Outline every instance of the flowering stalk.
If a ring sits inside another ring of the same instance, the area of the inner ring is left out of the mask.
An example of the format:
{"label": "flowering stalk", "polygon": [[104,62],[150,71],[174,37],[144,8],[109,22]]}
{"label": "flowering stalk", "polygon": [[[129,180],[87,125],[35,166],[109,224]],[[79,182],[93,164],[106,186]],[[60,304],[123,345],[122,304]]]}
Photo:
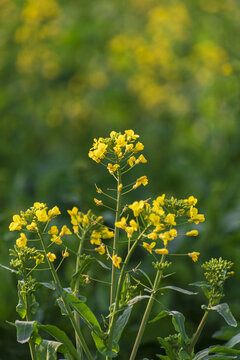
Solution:
{"label": "flowering stalk", "polygon": [[[117,171],[117,201],[116,208],[115,223],[119,221],[120,220],[121,208],[121,189],[118,187],[121,183],[121,174],[119,168]],[[112,271],[111,282],[110,301],[110,307],[112,304],[115,296],[116,278],[116,268],[113,262],[112,263]],[[118,252],[118,244],[119,232],[119,228],[115,226],[114,233],[113,251],[112,256],[117,254]]]}
{"label": "flowering stalk", "polygon": [[[26,293],[26,319],[27,321],[31,321],[31,313],[29,299],[29,295],[30,294]],[[30,338],[29,343],[29,348],[31,356],[31,359],[33,360],[37,360],[35,349],[35,347],[34,343]]]}
{"label": "flowering stalk", "polygon": [[162,265],[166,255],[162,255],[158,270],[157,271],[151,296],[149,300],[143,316],[142,320],[134,345],[131,355],[129,359],[130,360],[134,360],[136,356],[139,346],[141,342],[144,331],[153,305],[154,299],[155,301],[154,296],[158,288],[162,278],[163,273],[163,269],[161,269],[161,265]]}
{"label": "flowering stalk", "polygon": [[[80,266],[80,257],[82,252],[82,248],[84,241],[85,236],[85,232],[84,231],[81,239],[79,236],[79,245],[77,255],[75,273],[79,272],[78,271]],[[82,353],[81,342],[77,332],[75,331],[75,338],[77,351],[78,351],[82,359]],[[79,332],[81,332],[80,325],[80,317],[76,310],[74,310],[74,318],[78,327]],[[79,292],[79,278],[77,277],[74,288],[74,292],[75,296],[77,296]]]}
{"label": "flowering stalk", "polygon": [[[92,356],[85,341],[72,312],[72,311],[67,301],[66,301],[63,296],[62,300],[64,304],[66,310],[68,314],[70,320],[74,329],[77,334],[82,347],[88,359],[89,360],[93,360]],[[62,286],[55,269],[52,263],[48,258],[47,254],[47,250],[42,234],[40,230],[38,230],[38,234],[44,251],[54,280],[61,290],[62,291],[63,290]],[[79,356],[79,360],[82,360],[82,357],[80,353]]]}

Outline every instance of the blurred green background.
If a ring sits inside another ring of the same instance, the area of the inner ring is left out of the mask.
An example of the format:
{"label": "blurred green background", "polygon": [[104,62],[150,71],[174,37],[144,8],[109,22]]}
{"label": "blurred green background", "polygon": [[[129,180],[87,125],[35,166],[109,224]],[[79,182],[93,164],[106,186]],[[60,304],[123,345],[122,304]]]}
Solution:
{"label": "blurred green background", "polygon": [[[63,213],[74,205],[85,211],[90,207],[99,212],[92,200],[95,193],[94,184],[106,184],[110,175],[87,157],[88,151],[94,137],[107,136],[111,130],[121,131],[132,128],[142,138],[148,163],[138,168],[137,175],[148,175],[149,186],[133,194],[141,199],[164,193],[182,198],[194,195],[199,199],[199,208],[206,216],[206,221],[200,228],[201,236],[197,239],[182,239],[176,246],[177,251],[201,250],[200,264],[212,256],[222,256],[235,262],[235,277],[229,281],[225,300],[231,303],[232,310],[239,321],[240,231],[240,129],[239,121],[240,105],[240,9],[238,0],[134,0],[124,1],[104,0],[76,2],[72,0],[0,0],[0,222],[1,237],[0,248],[0,262],[8,266],[9,260],[8,249],[12,246],[16,235],[8,232],[8,225],[13,214],[30,206],[35,201],[47,202],[51,206],[58,205]],[[16,344],[15,329],[5,323],[16,319],[16,278],[0,268],[0,360],[28,359],[27,346]],[[188,325],[191,332],[199,319],[203,298],[195,299],[168,293],[165,301],[170,308],[181,311],[191,319]],[[197,280],[201,274],[200,267],[186,260],[178,260],[174,266],[176,273],[171,281],[180,287]],[[138,359],[160,352],[155,340],[159,325],[148,329]],[[122,360],[128,359],[130,342],[134,337],[141,308],[140,303],[136,308],[124,342]],[[106,301],[105,292],[95,283],[85,291],[101,313]],[[212,317],[209,322],[208,331],[202,338],[202,346],[210,344],[209,336],[223,324],[223,320]],[[53,300],[50,312],[46,304],[43,312],[45,322],[60,317]],[[172,331],[171,322],[166,322],[164,329]],[[150,259],[148,271],[152,272]]]}

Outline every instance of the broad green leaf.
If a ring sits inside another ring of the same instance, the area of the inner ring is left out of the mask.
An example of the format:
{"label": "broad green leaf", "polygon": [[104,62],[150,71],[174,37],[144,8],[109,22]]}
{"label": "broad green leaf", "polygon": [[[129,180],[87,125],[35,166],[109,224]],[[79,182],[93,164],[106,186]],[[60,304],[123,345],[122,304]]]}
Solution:
{"label": "broad green leaf", "polygon": [[162,338],[160,337],[157,338],[157,339],[161,346],[163,348],[170,359],[171,360],[175,360],[175,356],[173,352],[170,344]]}
{"label": "broad green leaf", "polygon": [[203,281],[198,281],[200,282],[195,282],[188,285],[190,285],[198,287],[200,287],[204,293],[207,298],[209,294],[209,290],[211,287],[212,286],[207,283]]}
{"label": "broad green leaf", "polygon": [[114,341],[118,342],[125,327],[128,321],[132,310],[132,306],[128,306],[119,317],[116,322],[115,329],[114,327],[113,337]]}
{"label": "broad green leaf", "polygon": [[16,326],[17,330],[17,341],[22,344],[28,342],[30,339],[32,335],[37,329],[37,321],[22,321],[16,320],[14,325]]}
{"label": "broad green leaf", "polygon": [[77,311],[84,322],[88,325],[90,329],[98,334],[102,334],[102,330],[100,326],[98,321],[93,313],[87,305],[75,296],[74,295],[69,293],[69,292],[64,291],[63,295],[65,299],[66,299],[73,309]]}
{"label": "broad green leaf", "polygon": [[53,341],[47,340],[42,340],[41,344],[35,346],[35,348],[37,359],[35,360],[57,360],[57,352],[62,352],[62,353],[66,352],[62,343],[60,342]]}
{"label": "broad green leaf", "polygon": [[216,311],[224,318],[228,325],[235,327],[237,326],[237,323],[231,312],[227,303],[221,303],[223,304],[219,304],[208,309]]}
{"label": "broad green leaf", "polygon": [[157,358],[159,358],[163,360],[169,360],[169,357],[164,355],[156,354]]}
{"label": "broad green leaf", "polygon": [[23,296],[21,281],[18,281],[18,286],[17,284],[18,290],[18,297],[19,301],[16,307],[16,310],[22,319],[24,319],[26,315],[27,311],[27,307],[26,303],[25,296]]}
{"label": "broad green leaf", "polygon": [[212,336],[214,338],[220,340],[226,341],[230,340],[233,336],[237,334],[237,330],[238,332],[240,329],[234,328],[228,326],[224,326],[219,330],[215,332]]}
{"label": "broad green leaf", "polygon": [[196,295],[199,293],[189,291],[185,289],[180,288],[175,286],[164,286],[166,287],[162,287],[158,290],[171,289],[175,291],[183,293],[187,295]]}
{"label": "broad green leaf", "polygon": [[8,267],[4,265],[0,264],[0,268],[1,267],[6,270],[10,271],[10,272],[18,274],[18,273],[19,272],[14,269]]}
{"label": "broad green leaf", "polygon": [[102,355],[112,357],[116,357],[118,354],[117,348],[115,351],[113,350],[108,349],[105,343],[102,338],[99,337],[95,332],[91,332],[93,339],[98,350]]}
{"label": "broad green leaf", "polygon": [[172,316],[172,320],[175,330],[180,333],[182,340],[184,340],[188,339],[188,337],[185,330],[185,324],[184,326],[185,319],[184,315],[182,313],[175,311],[171,311],[168,313]]}
{"label": "broad green leaf", "polygon": [[38,328],[45,331],[58,341],[62,343],[70,355],[75,359],[81,359],[80,355],[77,352],[74,346],[71,341],[68,337],[65,332],[61,330],[57,327],[52,325],[38,325]]}
{"label": "broad green leaf", "polygon": [[214,346],[209,352],[209,354],[215,353],[232,354],[240,354],[240,350],[238,350],[226,347],[227,346]]}
{"label": "broad green leaf", "polygon": [[233,359],[237,358],[235,356],[219,355],[209,355],[209,351],[215,346],[211,346],[211,347],[205,349],[197,353],[192,360],[212,360],[210,359],[217,360],[222,360]]}
{"label": "broad green leaf", "polygon": [[162,311],[154,318],[150,321],[149,322],[149,323],[153,323],[169,315],[169,311],[164,310]]}

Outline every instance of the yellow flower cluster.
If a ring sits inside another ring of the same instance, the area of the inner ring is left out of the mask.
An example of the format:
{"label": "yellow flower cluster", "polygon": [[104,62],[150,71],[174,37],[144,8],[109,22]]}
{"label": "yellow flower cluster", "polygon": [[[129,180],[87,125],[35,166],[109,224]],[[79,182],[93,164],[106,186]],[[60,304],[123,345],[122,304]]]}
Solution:
{"label": "yellow flower cluster", "polygon": [[[85,228],[90,224],[91,220],[91,215],[90,213],[86,214],[84,214],[81,212],[79,210],[75,205],[72,209],[73,210],[67,210],[71,218],[71,224],[73,225],[73,229],[74,233],[79,233],[79,229],[80,227]],[[101,217],[100,217],[96,219],[98,221],[103,218]]]}
{"label": "yellow flower cluster", "polygon": [[32,207],[31,207],[25,212],[21,211],[20,214],[13,215],[13,220],[10,224],[9,227],[9,231],[22,230],[25,226],[27,230],[32,231],[38,231],[38,226],[42,224],[40,223],[45,223],[50,221],[61,213],[58,207],[54,206],[53,208],[48,210],[48,208],[45,203],[35,202]]}
{"label": "yellow flower cluster", "polygon": [[134,219],[130,220],[129,225],[128,227],[127,225],[127,221],[125,217],[122,217],[120,221],[119,222],[115,222],[115,226],[124,230],[125,230],[129,239],[132,238],[133,234],[133,233],[137,231],[139,226],[137,222]]}
{"label": "yellow flower cluster", "polygon": [[142,154],[137,159],[132,155],[144,150],[144,145],[140,142],[135,143],[139,135],[135,134],[133,130],[129,130],[125,130],[124,134],[114,131],[110,132],[110,137],[104,138],[94,139],[94,143],[89,152],[89,157],[98,163],[102,161],[108,154],[108,159],[112,159],[112,163],[107,163],[107,169],[112,176],[120,167],[119,162],[125,158],[127,159],[127,164],[131,167],[135,164],[148,162]]}

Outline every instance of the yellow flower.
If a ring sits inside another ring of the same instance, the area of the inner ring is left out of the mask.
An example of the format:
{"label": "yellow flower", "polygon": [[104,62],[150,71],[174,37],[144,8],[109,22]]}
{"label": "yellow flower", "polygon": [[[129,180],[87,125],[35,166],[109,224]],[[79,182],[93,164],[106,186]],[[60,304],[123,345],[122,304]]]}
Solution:
{"label": "yellow flower", "polygon": [[120,263],[122,262],[122,258],[117,256],[116,254],[112,256],[112,261],[114,266],[120,269]]}
{"label": "yellow flower", "polygon": [[100,244],[100,246],[96,248],[95,247],[95,251],[96,251],[101,255],[103,255],[105,252],[105,245],[104,244]]}
{"label": "yellow flower", "polygon": [[38,210],[37,209],[36,214],[38,221],[42,222],[46,222],[50,219],[49,218],[47,214],[45,209],[41,209],[43,210]]}
{"label": "yellow flower", "polygon": [[35,221],[32,221],[32,223],[26,226],[28,230],[37,230],[37,225]]}
{"label": "yellow flower", "polygon": [[57,235],[59,232],[58,228],[56,227],[58,226],[51,226],[51,228],[48,232],[48,234],[55,235]]}
{"label": "yellow flower", "polygon": [[148,184],[148,180],[146,176],[141,176],[143,177],[138,178],[135,184],[134,186],[133,184],[133,189],[135,189],[141,185],[146,186]]}
{"label": "yellow flower", "polygon": [[62,257],[64,258],[69,257],[69,252],[65,249],[64,253],[62,250]]}
{"label": "yellow flower", "polygon": [[127,145],[127,144],[126,140],[125,135],[119,134],[117,138],[116,139],[116,146],[118,147],[122,147],[126,145]]}
{"label": "yellow flower", "polygon": [[162,249],[155,249],[155,253],[161,255],[167,255],[168,253],[168,249],[164,248],[160,248]]}
{"label": "yellow flower", "polygon": [[175,214],[171,214],[169,213],[165,218],[165,223],[168,225],[176,225],[175,218]]}
{"label": "yellow flower", "polygon": [[133,212],[134,214],[134,216],[138,216],[143,209],[145,204],[146,203],[142,200],[141,200],[138,202],[136,201],[132,204],[128,206]]}
{"label": "yellow flower", "polygon": [[61,245],[62,243],[62,239],[58,236],[54,234],[55,235],[52,235],[51,241],[58,245]]}
{"label": "yellow flower", "polygon": [[189,198],[184,200],[184,202],[185,202],[192,206],[195,206],[198,200],[195,198],[193,197],[195,196],[189,196]]}
{"label": "yellow flower", "polygon": [[152,212],[149,216],[150,223],[151,222],[154,226],[158,226],[160,222],[160,216],[157,215],[153,213]]}
{"label": "yellow flower", "polygon": [[94,198],[94,202],[95,202],[97,206],[102,206],[103,204],[102,200],[97,200],[99,199]]}
{"label": "yellow flower", "polygon": [[72,209],[73,210],[67,210],[67,212],[68,212],[70,216],[76,216],[78,213],[78,209],[75,205]]}
{"label": "yellow flower", "polygon": [[152,240],[157,240],[158,236],[157,233],[153,232],[149,234],[148,235],[147,237]]}
{"label": "yellow flower", "polygon": [[27,239],[24,233],[21,233],[20,236],[21,237],[16,240],[16,245],[19,247],[26,247],[27,241]]}
{"label": "yellow flower", "polygon": [[110,162],[107,167],[108,170],[111,175],[121,166],[118,164],[114,164],[113,166]]}
{"label": "yellow flower", "polygon": [[114,149],[116,155],[120,158],[122,155],[122,151],[120,146],[116,146],[112,149]]}
{"label": "yellow flower", "polygon": [[34,257],[34,258],[36,261],[36,265],[38,265],[42,263],[44,263],[44,255],[42,254],[40,254]]}
{"label": "yellow flower", "polygon": [[95,230],[93,230],[91,234],[90,240],[91,244],[100,245],[101,243],[101,232],[99,232]]}
{"label": "yellow flower", "polygon": [[131,130],[125,130],[125,134],[127,139],[127,141],[135,140],[140,136],[136,134],[135,134],[133,130],[129,129]]}
{"label": "yellow flower", "polygon": [[133,151],[135,153],[136,153],[143,150],[144,149],[144,145],[140,142],[137,142],[137,143],[134,148]]}
{"label": "yellow flower", "polygon": [[133,149],[133,144],[127,144],[125,147],[125,151],[127,152],[131,152]]}
{"label": "yellow flower", "polygon": [[198,236],[199,234],[200,233],[196,230],[192,230],[188,232],[185,234],[188,236]]}
{"label": "yellow flower", "polygon": [[62,228],[59,236],[61,237],[65,235],[71,235],[72,233],[67,227],[65,224]]}
{"label": "yellow flower", "polygon": [[60,210],[59,210],[58,206],[56,206],[54,207],[48,211],[48,215],[50,219],[51,219],[56,216],[61,214]]}
{"label": "yellow flower", "polygon": [[200,222],[204,222],[205,220],[205,218],[203,214],[198,214],[198,209],[192,206],[191,207],[189,211],[190,220],[189,218],[188,222],[192,223],[193,221],[196,225],[197,224]]}
{"label": "yellow flower", "polygon": [[83,227],[86,227],[89,223],[89,219],[87,215],[84,215],[83,218],[82,223]]}
{"label": "yellow flower", "polygon": [[191,259],[192,258],[193,261],[196,262],[198,261],[198,256],[201,254],[198,252],[191,252],[193,253],[188,253],[188,255]]}
{"label": "yellow flower", "polygon": [[127,163],[128,163],[131,168],[136,160],[135,156],[131,156],[127,161]]}
{"label": "yellow flower", "polygon": [[106,226],[102,231],[101,229],[101,237],[104,239],[109,239],[113,237],[114,236],[114,232],[109,230]]}
{"label": "yellow flower", "polygon": [[124,217],[122,217],[120,221],[116,222],[115,221],[115,226],[122,229],[125,229],[127,224],[126,222],[126,218]]}
{"label": "yellow flower", "polygon": [[55,258],[56,260],[56,255],[54,253],[48,252],[47,256],[50,262],[54,262]]}
{"label": "yellow flower", "polygon": [[165,229],[165,225],[161,223],[159,224],[158,224],[154,230],[154,232],[159,232]]}
{"label": "yellow flower", "polygon": [[36,209],[44,207],[46,207],[46,204],[38,202],[35,202],[33,205]]}
{"label": "yellow flower", "polygon": [[147,163],[147,161],[145,157],[141,154],[135,162],[136,164],[143,163]]}
{"label": "yellow flower", "polygon": [[155,247],[156,243],[157,242],[151,242],[153,243],[149,244],[145,242],[143,242],[143,247],[149,252],[150,252],[151,255],[152,253],[152,249]]}
{"label": "yellow flower", "polygon": [[10,223],[9,228],[10,231],[20,230],[22,229],[22,225],[24,225],[27,223],[19,216],[21,215],[13,215],[13,222]]}
{"label": "yellow flower", "polygon": [[167,242],[173,240],[176,236],[177,238],[177,231],[176,229],[172,229],[170,230],[165,232],[159,235],[159,238],[163,241],[165,246],[167,245]]}
{"label": "yellow flower", "polygon": [[135,231],[137,231],[138,227],[138,226],[137,222],[133,219],[132,220],[131,219],[129,223],[130,225],[134,230]]}

